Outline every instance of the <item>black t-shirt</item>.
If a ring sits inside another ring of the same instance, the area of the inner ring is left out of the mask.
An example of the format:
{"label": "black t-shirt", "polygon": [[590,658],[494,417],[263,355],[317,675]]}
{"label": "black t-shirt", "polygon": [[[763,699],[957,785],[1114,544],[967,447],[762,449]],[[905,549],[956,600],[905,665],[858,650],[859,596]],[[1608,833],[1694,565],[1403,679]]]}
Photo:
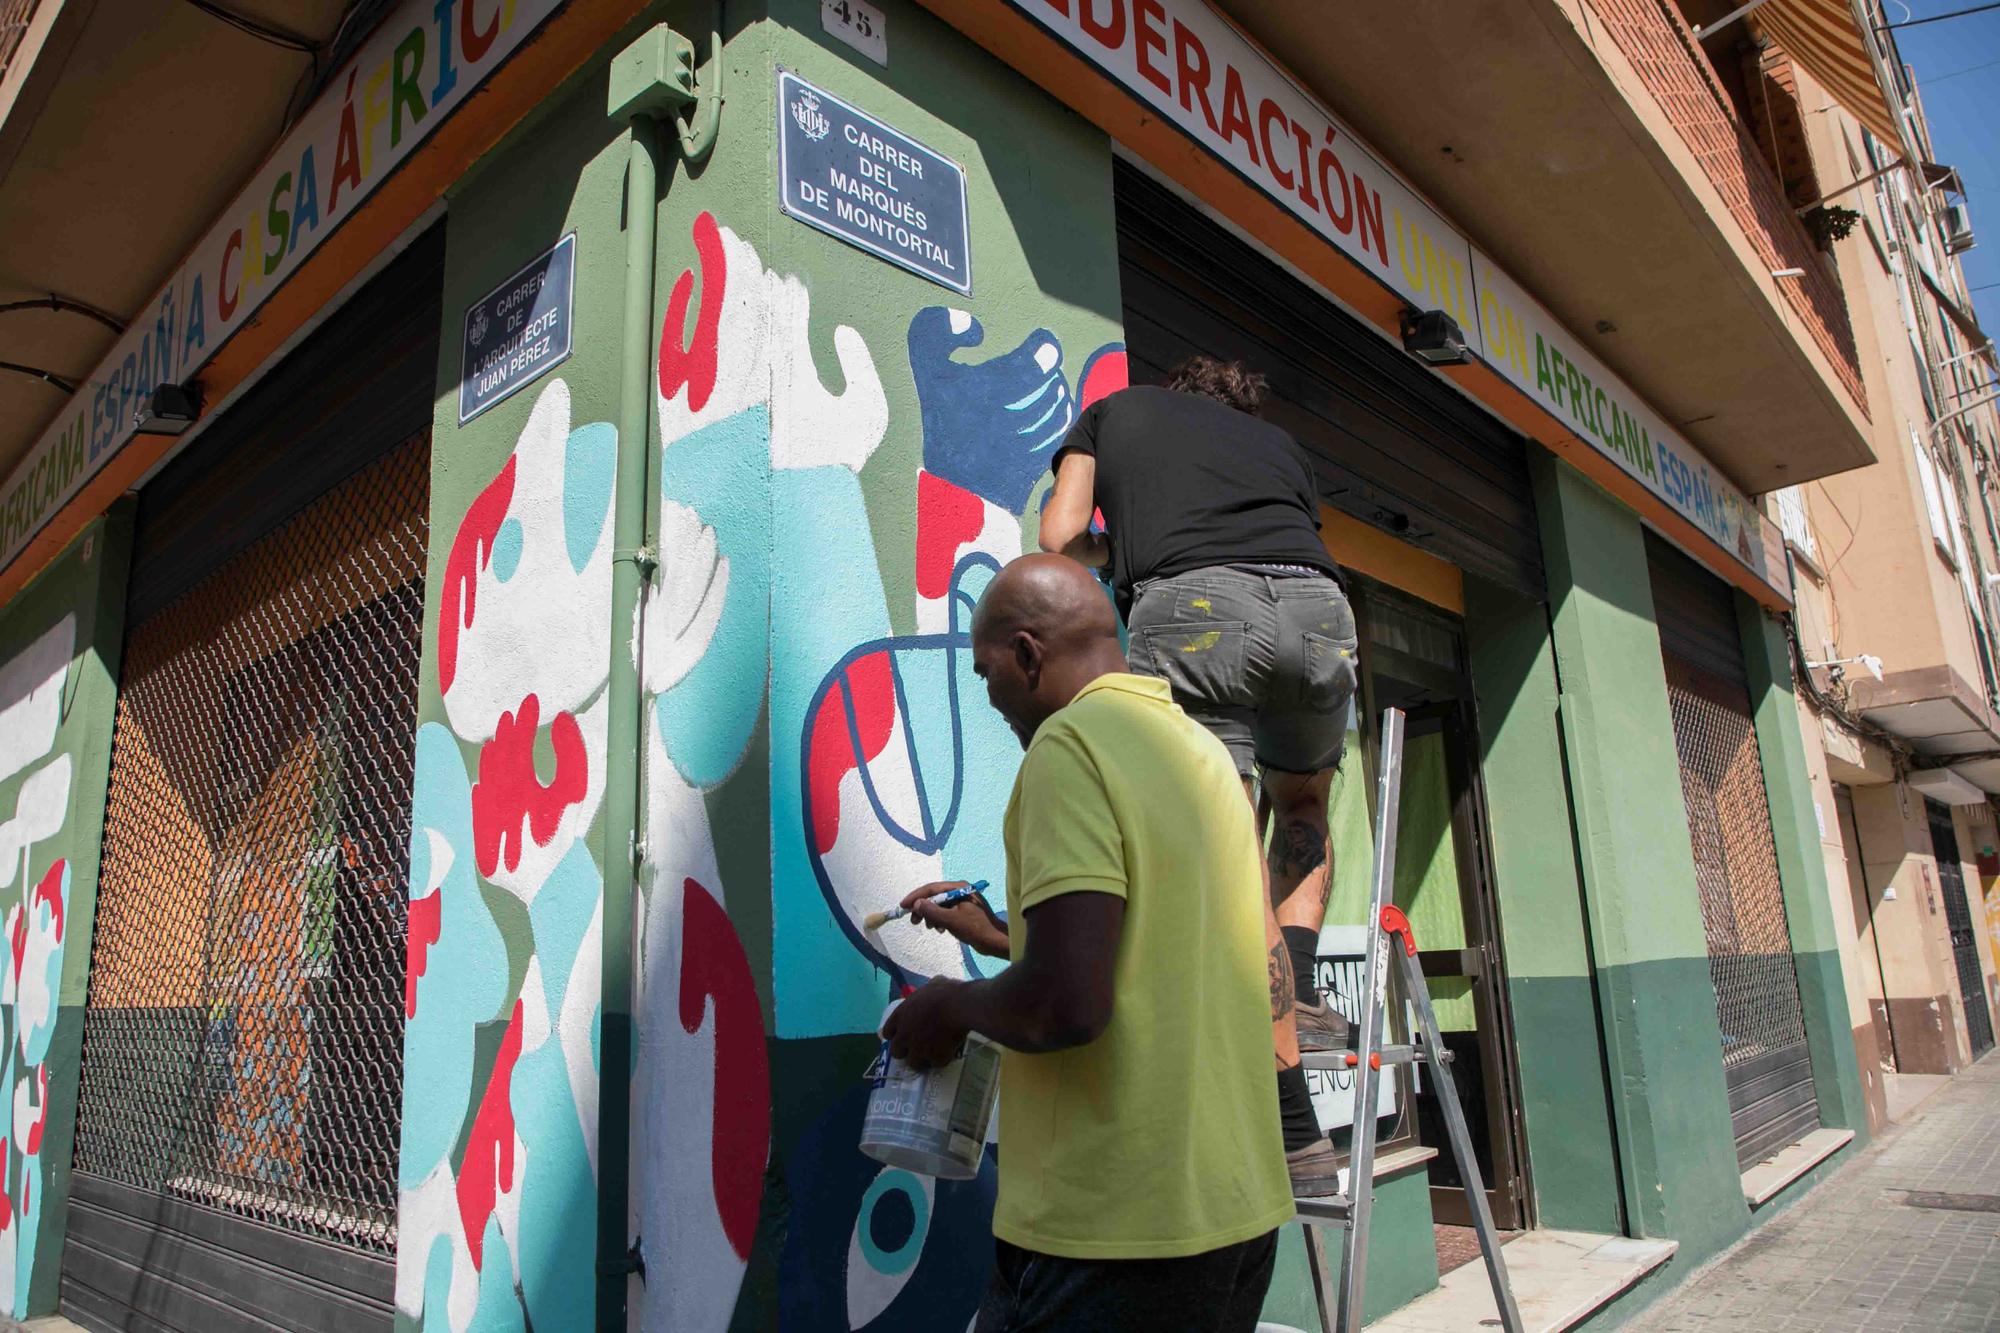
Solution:
{"label": "black t-shirt", "polygon": [[1112,394],[1085,409],[1056,454],[1077,450],[1096,457],[1095,501],[1103,516],[1112,554],[1112,585],[1121,609],[1129,608],[1134,584],[1210,566],[1249,563],[1304,565],[1338,575],[1319,537],[1318,503],[1311,466],[1302,448],[1287,431],[1200,394],[1139,385]]}

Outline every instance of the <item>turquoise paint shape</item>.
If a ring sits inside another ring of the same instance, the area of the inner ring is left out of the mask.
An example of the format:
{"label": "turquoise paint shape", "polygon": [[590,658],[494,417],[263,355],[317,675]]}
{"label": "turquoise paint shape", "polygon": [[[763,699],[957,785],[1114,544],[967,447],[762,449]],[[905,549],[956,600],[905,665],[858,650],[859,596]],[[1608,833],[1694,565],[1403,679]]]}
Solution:
{"label": "turquoise paint shape", "polygon": [[[771,809],[773,924],[773,976],[776,1036],[791,1038],[871,1031],[880,1020],[883,977],[848,940],[816,878],[806,844],[802,773],[807,708],[822,679],[857,645],[889,636],[891,628],[860,482],[843,467],[777,471],[772,479],[774,513],[771,611]],[[864,809],[842,812],[843,819],[869,817]]]}
{"label": "turquoise paint shape", "polygon": [[566,443],[564,467],[564,533],[567,551],[573,570],[580,575],[589,563],[610,514],[617,439],[616,427],[610,422],[592,422],[572,431]]}
{"label": "turquoise paint shape", "polygon": [[538,1331],[588,1327],[578,1296],[579,1284],[587,1284],[595,1262],[597,1200],[594,1171],[584,1142],[559,1037],[553,1033],[542,1045],[518,1059],[508,1091],[516,1128],[528,1151],[520,1164],[519,1281],[530,1325]]}
{"label": "turquoise paint shape", "polygon": [[450,1325],[448,1311],[453,1265],[453,1248],[448,1236],[440,1235],[434,1238],[426,1262],[421,1327],[428,1333],[439,1330],[449,1333]]}
{"label": "turquoise paint shape", "polygon": [[[667,753],[685,780],[704,791],[723,782],[741,761],[763,705],[771,611],[772,522],[769,411],[758,405],[687,435],[664,448],[661,477],[662,501],[684,505],[714,530],[718,557],[729,564],[723,610],[705,652],[682,679],[658,698],[655,715]],[[848,519],[793,510],[786,513],[788,523],[817,535]]]}
{"label": "turquoise paint shape", "polygon": [[[442,725],[428,722],[419,728],[416,742],[410,879],[413,894],[422,894],[432,878],[435,856],[449,856],[440,886],[439,936],[426,952],[424,974],[416,981],[417,1012],[406,1021],[404,1111],[398,1176],[401,1189],[415,1188],[451,1152],[471,1102],[476,1028],[495,1018],[508,998],[509,974],[505,944],[486,906],[475,871],[471,821],[470,785],[456,740]],[[432,833],[441,845],[434,853]]]}
{"label": "turquoise paint shape", "polygon": [[[893,1276],[912,1268],[921,1256],[930,1221],[930,1205],[920,1181],[907,1170],[888,1168],[880,1173],[865,1192],[857,1211],[856,1233],[863,1256],[876,1271]],[[894,1250],[884,1250],[875,1241],[870,1223],[873,1209],[884,1196],[892,1191],[905,1195],[913,1212],[913,1221],[908,1236]]]}
{"label": "turquoise paint shape", "polygon": [[579,838],[549,874],[530,908],[536,958],[540,961],[549,1020],[556,1023],[582,942],[601,899],[603,881],[585,840]]}
{"label": "turquoise paint shape", "polygon": [[501,523],[495,535],[491,563],[491,570],[496,580],[503,583],[511,581],[518,568],[525,542],[524,527],[518,518],[509,517]]}
{"label": "turquoise paint shape", "polygon": [[[479,1273],[477,1305],[465,1333],[524,1333],[523,1310],[507,1245],[496,1211],[487,1222],[483,1238],[482,1263]],[[572,1327],[582,1327],[584,1320],[572,1320]]]}

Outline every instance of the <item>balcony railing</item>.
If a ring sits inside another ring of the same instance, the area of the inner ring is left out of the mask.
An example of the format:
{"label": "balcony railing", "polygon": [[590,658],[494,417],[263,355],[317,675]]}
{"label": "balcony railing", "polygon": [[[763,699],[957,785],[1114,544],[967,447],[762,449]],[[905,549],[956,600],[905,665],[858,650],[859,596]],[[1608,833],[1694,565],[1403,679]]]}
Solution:
{"label": "balcony railing", "polygon": [[1868,410],[1849,314],[1841,289],[1788,202],[1779,183],[1736,113],[1713,68],[1680,14],[1667,0],[1587,0],[1727,203],[1731,215],[1769,270],[1801,269],[1804,276],[1779,278],[1779,286],[1863,414]]}

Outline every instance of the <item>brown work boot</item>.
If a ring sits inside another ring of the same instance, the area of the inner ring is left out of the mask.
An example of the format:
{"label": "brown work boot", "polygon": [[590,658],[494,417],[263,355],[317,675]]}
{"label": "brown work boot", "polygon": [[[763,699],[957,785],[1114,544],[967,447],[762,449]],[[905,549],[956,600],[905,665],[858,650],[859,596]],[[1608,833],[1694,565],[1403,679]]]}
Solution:
{"label": "brown work boot", "polygon": [[1286,1154],[1292,1192],[1295,1198],[1322,1198],[1339,1193],[1339,1159],[1330,1140],[1322,1137]]}
{"label": "brown work boot", "polygon": [[1350,1025],[1345,1015],[1323,1000],[1312,1002],[1296,1001],[1295,1010],[1298,1043],[1301,1052],[1322,1052],[1349,1049],[1351,1038]]}

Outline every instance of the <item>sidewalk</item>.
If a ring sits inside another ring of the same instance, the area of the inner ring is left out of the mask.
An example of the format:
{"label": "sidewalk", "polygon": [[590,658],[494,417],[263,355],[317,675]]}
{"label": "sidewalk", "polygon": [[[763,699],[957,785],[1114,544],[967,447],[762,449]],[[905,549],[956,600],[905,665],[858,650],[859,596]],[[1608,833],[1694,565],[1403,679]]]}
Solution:
{"label": "sidewalk", "polygon": [[1946,1333],[1962,1330],[2000,1330],[2000,1055],[1991,1055],[1966,1071],[1794,1207],[1763,1227],[1629,1326],[1654,1333],[1719,1333],[1723,1330],[1900,1330]]}

